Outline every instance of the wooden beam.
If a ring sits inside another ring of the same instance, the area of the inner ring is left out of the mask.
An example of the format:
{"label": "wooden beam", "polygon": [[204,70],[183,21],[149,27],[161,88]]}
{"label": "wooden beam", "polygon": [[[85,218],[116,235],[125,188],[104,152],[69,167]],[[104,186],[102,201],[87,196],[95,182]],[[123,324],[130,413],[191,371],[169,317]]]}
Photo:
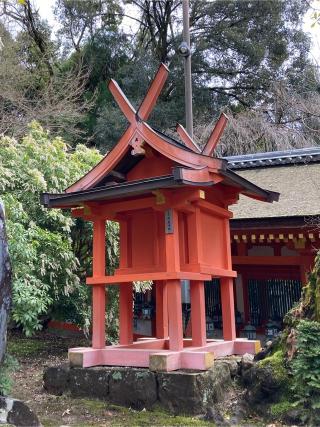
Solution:
{"label": "wooden beam", "polygon": [[308,236],[311,242],[315,242],[315,238],[314,233],[309,233]]}
{"label": "wooden beam", "polygon": [[233,256],[232,259],[233,265],[301,265],[302,259],[298,256]]}
{"label": "wooden beam", "polygon": [[156,297],[156,338],[168,338],[168,315],[167,292],[167,281],[158,281],[155,283]]}
{"label": "wooden beam", "polygon": [[119,308],[119,344],[124,345],[132,344],[133,340],[133,291],[131,283],[122,283],[120,287]]}
{"label": "wooden beam", "polygon": [[223,337],[225,341],[232,341],[236,339],[235,319],[234,306],[233,278],[221,278],[220,281],[221,303],[222,309],[223,331]]}
{"label": "wooden beam", "polygon": [[178,123],[176,127],[176,130],[181,139],[187,147],[197,153],[201,153],[201,151],[197,144],[196,144],[187,132],[185,128],[180,124]]}
{"label": "wooden beam", "polygon": [[136,112],[134,108],[121,89],[115,80],[111,79],[108,85],[108,87],[119,107],[130,123],[134,123],[136,120]]}
{"label": "wooden beam", "polygon": [[107,174],[111,176],[112,176],[112,177],[117,179],[122,182],[126,181],[126,176],[123,174],[117,171],[113,170],[112,170]]}
{"label": "wooden beam", "polygon": [[202,152],[203,155],[212,156],[215,149],[224,130],[226,126],[228,120],[227,116],[223,113],[222,113],[219,118],[207,142],[207,143]]}
{"label": "wooden beam", "polygon": [[[209,273],[185,272],[164,272],[156,273],[158,272],[142,273],[125,274],[110,276],[99,276],[87,277],[86,281],[87,285],[98,285],[115,284],[128,282],[151,280],[177,280],[175,279],[184,280],[199,280],[210,281],[213,274]],[[221,276],[218,273],[217,276]]]}
{"label": "wooden beam", "polygon": [[167,300],[168,304],[169,338],[169,350],[177,351],[181,351],[183,348],[183,336],[182,313],[181,290],[181,280],[172,280],[167,283]]}
{"label": "wooden beam", "polygon": [[167,67],[162,63],[159,68],[154,79],[153,80],[148,90],[146,95],[138,109],[138,114],[141,119],[145,121],[147,120],[151,112],[155,105],[163,87],[167,79],[169,71]]}
{"label": "wooden beam", "polygon": [[132,210],[139,210],[148,208],[152,208],[156,206],[156,196],[147,196],[149,197],[144,197],[140,199],[130,200],[115,202],[108,202],[99,204],[98,207],[100,211],[100,216],[106,216],[112,213],[117,213],[124,212]]}
{"label": "wooden beam", "polygon": [[218,216],[222,218],[226,218],[228,219],[232,218],[232,212],[231,212],[227,209],[222,208],[218,206],[208,202],[204,200],[197,200],[196,202],[195,200],[195,205],[200,207],[201,211],[206,211],[212,213],[216,216]]}

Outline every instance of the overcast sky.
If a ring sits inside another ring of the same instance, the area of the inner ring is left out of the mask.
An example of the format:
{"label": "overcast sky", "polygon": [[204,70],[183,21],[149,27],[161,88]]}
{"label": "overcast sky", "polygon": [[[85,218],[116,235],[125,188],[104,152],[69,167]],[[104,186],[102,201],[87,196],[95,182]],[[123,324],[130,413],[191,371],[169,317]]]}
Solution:
{"label": "overcast sky", "polygon": [[[309,11],[304,18],[304,30],[309,33],[312,39],[311,57],[320,65],[320,25],[315,25],[312,29],[312,21],[311,19],[312,11]],[[33,0],[34,3],[39,10],[39,12],[42,18],[47,20],[50,25],[54,28],[58,28],[58,24],[54,17],[53,8],[56,0]],[[130,29],[136,28],[136,24],[128,18],[124,18],[123,25],[128,33]],[[320,0],[313,0],[312,5],[316,8],[314,9],[320,10]]]}

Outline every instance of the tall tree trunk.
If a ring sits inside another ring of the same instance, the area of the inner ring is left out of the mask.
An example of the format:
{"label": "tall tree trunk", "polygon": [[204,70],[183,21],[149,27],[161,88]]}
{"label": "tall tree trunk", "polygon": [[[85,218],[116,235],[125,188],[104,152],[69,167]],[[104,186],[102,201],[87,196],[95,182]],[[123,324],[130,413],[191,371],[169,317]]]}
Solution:
{"label": "tall tree trunk", "polygon": [[11,269],[8,251],[7,239],[5,225],[4,208],[2,203],[0,199],[0,366],[2,362],[5,354],[6,347],[7,327],[8,318],[11,302]]}

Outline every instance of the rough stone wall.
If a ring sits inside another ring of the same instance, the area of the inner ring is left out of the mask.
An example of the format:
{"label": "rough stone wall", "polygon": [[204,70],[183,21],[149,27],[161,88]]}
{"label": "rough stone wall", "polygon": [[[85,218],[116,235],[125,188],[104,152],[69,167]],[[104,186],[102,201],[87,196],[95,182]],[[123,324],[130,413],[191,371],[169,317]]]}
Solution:
{"label": "rough stone wall", "polygon": [[71,368],[67,365],[47,368],[44,372],[44,387],[49,393],[60,395],[67,392],[74,396],[93,397],[113,403],[137,409],[150,408],[157,405],[175,414],[201,414],[206,412],[207,408],[216,403],[223,401],[232,383],[231,378],[236,375],[234,368],[237,362],[226,363],[217,361],[212,369],[205,371],[179,371],[156,373],[143,368],[107,367],[83,368]]}
{"label": "rough stone wall", "polygon": [[3,360],[6,348],[6,338],[8,317],[11,303],[11,271],[8,250],[6,231],[5,226],[5,222],[4,207],[0,199],[0,365]]}

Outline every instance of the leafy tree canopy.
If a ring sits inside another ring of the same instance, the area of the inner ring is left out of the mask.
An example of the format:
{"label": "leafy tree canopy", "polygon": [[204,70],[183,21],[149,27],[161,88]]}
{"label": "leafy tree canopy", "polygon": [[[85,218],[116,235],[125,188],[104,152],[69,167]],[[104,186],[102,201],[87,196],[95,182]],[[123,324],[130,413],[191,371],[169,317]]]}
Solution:
{"label": "leafy tree canopy", "polygon": [[61,191],[73,182],[99,161],[101,157],[97,151],[79,144],[75,150],[70,150],[60,137],[51,137],[38,123],[32,122],[28,134],[19,141],[8,137],[2,137],[0,141],[0,186],[1,198],[5,201],[10,255],[13,267],[13,306],[12,317],[24,330],[27,335],[40,328],[40,317],[72,294],[79,292],[78,260],[73,251],[71,236],[73,221],[70,215],[58,210],[49,210],[41,207],[39,197],[42,192]]}

